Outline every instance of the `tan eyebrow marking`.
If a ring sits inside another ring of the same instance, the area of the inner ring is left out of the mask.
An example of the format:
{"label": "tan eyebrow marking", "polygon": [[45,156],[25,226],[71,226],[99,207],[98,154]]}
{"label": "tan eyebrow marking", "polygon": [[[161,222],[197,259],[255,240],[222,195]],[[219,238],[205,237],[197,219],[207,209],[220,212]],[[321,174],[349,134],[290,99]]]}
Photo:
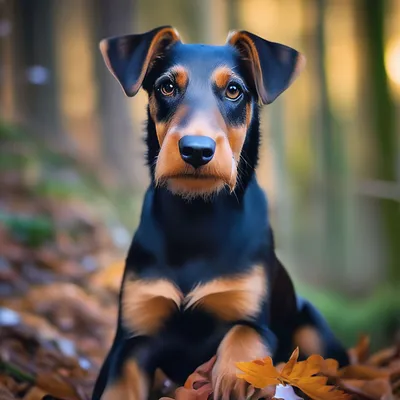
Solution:
{"label": "tan eyebrow marking", "polygon": [[175,78],[175,81],[180,88],[185,88],[187,85],[189,79],[189,75],[187,70],[183,66],[180,65],[172,67],[171,71]]}
{"label": "tan eyebrow marking", "polygon": [[232,69],[227,66],[221,66],[216,68],[213,72],[212,76],[212,80],[214,81],[218,88],[222,89],[225,88],[229,81],[232,77],[236,76],[232,70]]}
{"label": "tan eyebrow marking", "polygon": [[181,65],[176,65],[174,66],[173,66],[168,70],[166,72],[159,76],[155,82],[156,86],[163,78],[168,78],[176,83],[181,89],[186,87],[187,84],[189,79],[189,74],[186,68]]}

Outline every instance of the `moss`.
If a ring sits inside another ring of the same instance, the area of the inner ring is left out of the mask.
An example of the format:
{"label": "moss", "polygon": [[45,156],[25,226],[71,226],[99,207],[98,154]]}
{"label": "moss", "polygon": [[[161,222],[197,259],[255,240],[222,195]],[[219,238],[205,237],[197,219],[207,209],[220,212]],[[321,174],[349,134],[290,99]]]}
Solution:
{"label": "moss", "polygon": [[392,328],[398,323],[400,304],[399,288],[389,286],[385,285],[379,288],[367,298],[359,298],[355,299],[346,297],[332,292],[317,289],[304,284],[296,285],[299,293],[311,301],[321,312],[326,318],[334,331],[341,340],[349,347],[354,345],[362,332],[370,336],[373,350],[393,343],[393,338],[390,337]]}

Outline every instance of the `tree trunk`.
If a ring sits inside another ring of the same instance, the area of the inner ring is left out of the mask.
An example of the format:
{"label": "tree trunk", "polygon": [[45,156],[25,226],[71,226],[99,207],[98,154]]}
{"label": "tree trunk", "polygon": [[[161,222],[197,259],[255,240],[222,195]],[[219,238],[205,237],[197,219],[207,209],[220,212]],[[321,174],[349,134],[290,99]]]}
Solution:
{"label": "tree trunk", "polygon": [[16,114],[15,109],[14,71],[15,67],[12,48],[13,42],[12,43],[13,36],[12,32],[14,28],[13,25],[13,9],[11,1],[0,2],[0,82],[0,117],[9,121],[15,119]]}
{"label": "tree trunk", "polygon": [[317,122],[316,128],[317,155],[319,162],[317,166],[317,181],[318,193],[321,193],[320,203],[321,202],[323,237],[322,262],[327,266],[327,275],[332,283],[341,268],[343,271],[345,266],[344,215],[345,206],[344,201],[344,174],[342,174],[343,153],[340,133],[336,131],[329,97],[325,64],[325,30],[326,6],[325,0],[315,0],[316,10],[316,71],[316,79],[319,89],[319,104],[315,118]]}
{"label": "tree trunk", "polygon": [[30,131],[63,149],[67,143],[60,120],[58,98],[58,91],[55,73],[53,22],[53,9],[55,2],[48,0],[14,0],[15,12],[15,30],[18,37],[13,44],[14,57],[20,61],[16,72],[16,87],[15,100],[18,107],[22,109],[22,116]]}
{"label": "tree trunk", "polygon": [[[389,90],[384,61],[384,54],[385,34],[384,30],[385,12],[389,2],[385,0],[380,1],[370,0],[359,0],[358,4],[359,8],[361,35],[366,39],[363,44],[365,49],[364,62],[365,67],[368,71],[368,80],[364,83],[367,85],[368,95],[366,99],[368,106],[368,116],[371,128],[370,132],[376,146],[376,163],[373,168],[376,179],[394,183],[397,179],[396,166],[398,155],[398,145],[396,136],[395,117],[395,108]],[[400,281],[400,209],[399,202],[394,199],[380,199],[380,208],[386,243],[388,281],[397,285]]]}
{"label": "tree trunk", "polygon": [[[142,131],[142,125],[134,126],[129,105],[130,100],[126,97],[117,83],[106,67],[99,50],[95,51],[97,84],[98,88],[98,107],[100,115],[101,146],[105,162],[110,168],[114,169],[114,179],[130,186],[140,186],[142,177],[146,172],[143,166],[143,155],[138,149],[140,145]],[[117,6],[113,0],[99,0],[91,2],[95,11],[94,38],[93,48],[98,49],[98,42],[105,37],[134,33],[133,24],[136,2],[132,0],[119,0]]]}

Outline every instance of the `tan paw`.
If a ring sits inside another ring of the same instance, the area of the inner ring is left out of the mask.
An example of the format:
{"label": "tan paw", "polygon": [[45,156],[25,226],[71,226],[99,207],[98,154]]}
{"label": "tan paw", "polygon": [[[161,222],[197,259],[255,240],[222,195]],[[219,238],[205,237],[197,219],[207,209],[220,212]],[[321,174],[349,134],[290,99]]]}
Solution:
{"label": "tan paw", "polygon": [[256,400],[264,398],[271,399],[275,391],[275,388],[269,388],[260,390],[253,387],[244,380],[237,377],[235,373],[240,372],[234,367],[228,367],[217,361],[212,373],[213,395],[213,400],[248,400],[246,399]]}
{"label": "tan paw", "polygon": [[236,368],[226,368],[226,365],[224,366],[217,362],[214,368],[212,373],[213,395],[213,400],[241,400],[247,398],[246,394],[249,386],[245,380],[237,378],[236,373]]}

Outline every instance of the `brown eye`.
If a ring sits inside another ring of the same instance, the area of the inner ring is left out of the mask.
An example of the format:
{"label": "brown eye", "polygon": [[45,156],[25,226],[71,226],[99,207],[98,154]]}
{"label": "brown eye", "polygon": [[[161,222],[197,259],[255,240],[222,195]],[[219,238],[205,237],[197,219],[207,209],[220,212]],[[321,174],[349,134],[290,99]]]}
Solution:
{"label": "brown eye", "polygon": [[230,100],[237,100],[240,96],[242,93],[242,91],[239,85],[235,84],[229,84],[226,90],[226,97]]}
{"label": "brown eye", "polygon": [[175,86],[173,82],[172,81],[168,81],[163,83],[160,85],[160,92],[165,96],[173,96],[175,92]]}

